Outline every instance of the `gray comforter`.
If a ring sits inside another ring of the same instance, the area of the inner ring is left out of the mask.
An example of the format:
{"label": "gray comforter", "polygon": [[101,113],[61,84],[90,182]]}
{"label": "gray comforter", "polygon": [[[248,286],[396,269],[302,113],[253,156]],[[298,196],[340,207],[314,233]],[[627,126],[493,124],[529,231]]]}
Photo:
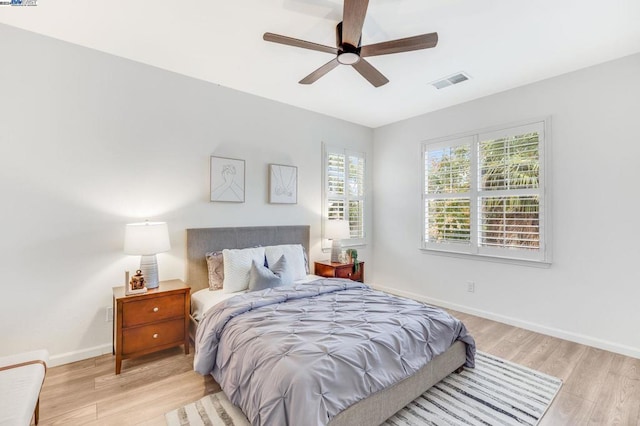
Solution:
{"label": "gray comforter", "polygon": [[360,400],[406,378],[421,368],[435,356],[444,352],[458,339],[467,343],[466,367],[474,367],[475,343],[463,324],[442,310],[407,299],[372,290],[363,284],[341,279],[323,279],[289,288],[275,288],[239,295],[218,304],[209,310],[197,328],[196,341],[195,370],[203,375],[211,373],[231,401],[241,408],[253,425],[325,425],[338,413]]}

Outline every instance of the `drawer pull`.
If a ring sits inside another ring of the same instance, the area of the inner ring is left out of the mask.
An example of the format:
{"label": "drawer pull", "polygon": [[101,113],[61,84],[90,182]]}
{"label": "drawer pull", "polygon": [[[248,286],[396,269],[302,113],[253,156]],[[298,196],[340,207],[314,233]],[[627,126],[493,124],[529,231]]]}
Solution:
{"label": "drawer pull", "polygon": [[158,312],[159,310],[159,308],[158,307],[154,307],[153,310],[153,312]]}
{"label": "drawer pull", "polygon": [[159,335],[156,333],[154,335],[153,333],[153,338],[156,339],[157,339]]}

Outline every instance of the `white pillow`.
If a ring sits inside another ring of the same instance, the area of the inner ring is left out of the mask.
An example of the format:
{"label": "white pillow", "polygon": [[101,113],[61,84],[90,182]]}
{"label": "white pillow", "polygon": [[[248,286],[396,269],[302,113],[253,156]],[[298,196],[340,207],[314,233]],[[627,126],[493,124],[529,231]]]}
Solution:
{"label": "white pillow", "polygon": [[269,246],[265,247],[265,251],[267,263],[270,267],[277,262],[280,257],[284,255],[293,274],[293,281],[306,278],[306,268],[304,254],[304,250],[301,244],[295,245],[285,245]]}
{"label": "white pillow", "polygon": [[265,253],[265,247],[255,247],[257,248],[237,249],[227,249],[223,250],[224,276],[223,287],[223,293],[232,293],[240,291],[247,290],[249,285],[249,274],[253,260],[260,265],[264,265]]}

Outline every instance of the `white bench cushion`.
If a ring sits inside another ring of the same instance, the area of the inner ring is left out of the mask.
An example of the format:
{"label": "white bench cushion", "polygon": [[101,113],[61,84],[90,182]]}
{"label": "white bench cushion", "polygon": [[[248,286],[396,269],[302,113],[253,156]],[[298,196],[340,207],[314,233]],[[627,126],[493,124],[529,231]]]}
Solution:
{"label": "white bench cushion", "polygon": [[[5,426],[29,425],[33,416],[45,374],[45,369],[43,365],[38,363],[0,371],[0,425]],[[0,367],[18,364],[35,360],[40,360],[48,363],[48,351],[41,350],[4,357],[0,357]]]}

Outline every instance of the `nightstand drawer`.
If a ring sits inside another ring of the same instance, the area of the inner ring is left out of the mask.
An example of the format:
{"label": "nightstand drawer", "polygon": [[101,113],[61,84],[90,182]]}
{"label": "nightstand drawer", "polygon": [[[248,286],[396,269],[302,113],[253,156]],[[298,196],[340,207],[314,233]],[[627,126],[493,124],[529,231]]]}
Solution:
{"label": "nightstand drawer", "polygon": [[144,299],[124,304],[123,309],[123,325],[125,328],[149,323],[177,317],[184,315],[185,307],[185,303],[184,294],[173,295]]}
{"label": "nightstand drawer", "polygon": [[346,266],[348,267],[344,267],[336,268],[335,275],[336,273],[336,278],[347,278],[351,279],[351,277],[353,274],[353,266],[351,265]]}
{"label": "nightstand drawer", "polygon": [[134,328],[123,330],[123,354],[125,355],[144,350],[149,350],[155,347],[173,343],[180,344],[184,339],[185,327],[184,318]]}
{"label": "nightstand drawer", "polygon": [[338,278],[345,278],[357,281],[360,279],[361,275],[360,270],[356,273],[353,272],[353,267],[354,266],[350,265],[347,267],[336,268],[335,272],[335,276]]}

